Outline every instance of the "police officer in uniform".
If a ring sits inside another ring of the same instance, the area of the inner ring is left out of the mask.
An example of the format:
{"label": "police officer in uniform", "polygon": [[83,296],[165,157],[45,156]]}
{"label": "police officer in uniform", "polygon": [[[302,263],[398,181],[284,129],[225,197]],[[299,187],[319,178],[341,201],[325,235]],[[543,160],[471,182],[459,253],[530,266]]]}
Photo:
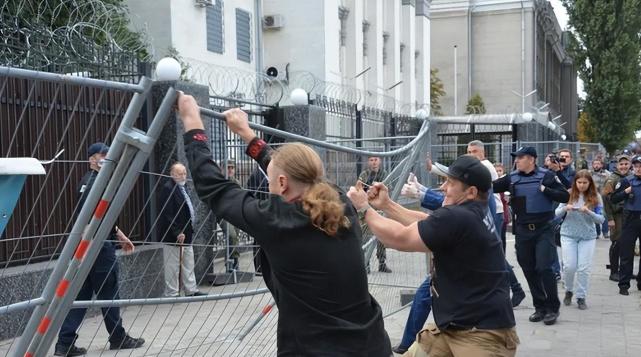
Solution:
{"label": "police officer in uniform", "polygon": [[[128,238],[118,227],[114,227],[113,233],[103,245],[83,285],[76,298],[78,300],[91,300],[94,293],[98,300],[119,300],[118,273],[118,265],[113,241],[118,241],[125,252],[133,252],[134,246]],[[55,356],[80,356],[88,353],[85,348],[76,346],[77,332],[82,322],[87,309],[83,308],[80,309],[70,309],[60,329],[54,353]],[[109,334],[110,350],[139,348],[145,343],[144,338],[132,338],[124,331],[119,307],[103,307],[102,310],[105,326]],[[91,170],[85,174],[81,180],[78,192],[79,202],[76,206],[78,210],[82,207],[104,161],[109,147],[103,143],[98,142],[91,145],[88,149],[89,162]]]}
{"label": "police officer in uniform", "polygon": [[554,242],[554,214],[555,202],[567,203],[569,199],[569,193],[555,174],[536,165],[537,154],[534,147],[522,147],[517,151],[511,154],[515,159],[517,170],[493,182],[494,193],[510,191],[511,195],[511,204],[516,216],[515,221],[516,248],[517,258],[527,280],[532,295],[535,311],[528,319],[532,322],[544,321],[546,325],[553,325],[558,318],[560,303],[558,296],[556,280],[552,267],[553,261],[556,257],[556,248]]}
{"label": "police officer in uniform", "polygon": [[[628,291],[633,270],[634,251],[636,240],[639,238],[641,230],[641,156],[635,156],[631,161],[633,168],[633,176],[621,179],[620,184],[612,196],[612,203],[624,202],[623,209],[623,229],[622,229],[619,243],[620,249],[619,283],[619,293],[622,295],[629,295]],[[641,291],[641,274],[637,274],[637,288]]]}
{"label": "police officer in uniform", "polygon": [[612,196],[617,189],[621,186],[620,181],[626,177],[629,173],[630,165],[630,160],[629,156],[622,154],[617,159],[617,164],[616,169],[610,175],[604,184],[602,191],[605,211],[608,218],[608,226],[610,230],[610,235],[611,245],[609,251],[609,265],[605,266],[611,270],[609,279],[613,281],[619,281],[619,258],[620,254],[619,247],[619,240],[623,226],[623,201],[614,204],[612,201]]}

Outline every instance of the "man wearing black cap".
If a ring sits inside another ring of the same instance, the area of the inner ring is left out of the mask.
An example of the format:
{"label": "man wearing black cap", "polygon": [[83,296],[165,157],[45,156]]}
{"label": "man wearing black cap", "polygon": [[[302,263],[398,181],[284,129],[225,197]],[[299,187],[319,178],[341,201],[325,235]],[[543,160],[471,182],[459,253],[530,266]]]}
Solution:
{"label": "man wearing black cap", "polygon": [[[118,240],[124,252],[133,252],[134,246],[125,234],[115,226],[112,234],[102,247],[83,285],[76,298],[78,300],[91,300],[94,292],[99,300],[119,300],[118,287],[118,268],[114,245],[111,241]],[[75,342],[78,336],[77,332],[86,312],[86,308],[80,309],[71,309],[67,315],[60,329],[54,355],[59,356],[79,356],[88,353],[85,348],[75,346]],[[124,330],[118,307],[101,308],[105,326],[109,334],[110,350],[129,349],[141,347],[145,341],[141,338],[132,338]],[[90,171],[85,174],[81,180],[78,192],[79,200],[76,208],[78,213],[84,204],[98,173],[104,162],[109,147],[103,143],[98,142],[91,145],[88,149]]]}
{"label": "man wearing black cap", "polygon": [[554,232],[555,202],[567,203],[569,199],[569,193],[554,172],[536,166],[537,153],[534,147],[522,147],[511,155],[515,158],[516,170],[493,182],[494,193],[510,191],[511,195],[510,203],[516,216],[514,231],[516,238],[515,244],[517,259],[528,282],[533,300],[535,311],[528,319],[532,322],[537,322],[543,320],[546,325],[551,325],[555,323],[558,317],[560,304],[555,276],[552,265],[557,256],[554,241]]}
{"label": "man wearing black cap", "polygon": [[[623,229],[621,233],[619,244],[620,248],[620,255],[619,278],[618,286],[620,295],[629,295],[628,291],[633,272],[634,251],[636,242],[640,235],[641,229],[641,156],[634,156],[631,161],[633,169],[633,175],[622,179],[611,198],[613,205],[624,201],[623,210]],[[637,288],[641,291],[641,264],[636,278],[637,280]]]}
{"label": "man wearing black cap", "polygon": [[609,263],[606,267],[610,269],[610,280],[619,282],[619,263],[620,257],[619,240],[623,226],[623,208],[624,202],[621,201],[616,204],[612,202],[612,196],[616,190],[620,188],[622,179],[629,175],[630,167],[630,156],[622,154],[617,157],[616,169],[610,174],[603,187],[602,194],[604,201],[604,209],[608,220],[607,224],[610,231],[610,237],[611,243],[609,251]]}
{"label": "man wearing black cap", "polygon": [[[429,356],[514,356],[519,342],[514,326],[515,322],[511,304],[502,244],[497,238],[487,201],[491,183],[490,173],[477,158],[469,155],[460,156],[445,172],[448,177],[442,186],[445,196],[443,206],[430,214],[406,209],[389,198],[387,188],[381,183],[374,183],[367,193],[362,190],[362,183],[350,188],[348,195],[355,207],[376,236],[387,246],[401,251],[418,252],[434,252],[434,271],[432,275],[432,296],[435,324],[430,324],[418,334],[417,339],[407,352],[411,356],[423,356],[429,351]],[[387,213],[387,219],[371,209],[370,205]]]}

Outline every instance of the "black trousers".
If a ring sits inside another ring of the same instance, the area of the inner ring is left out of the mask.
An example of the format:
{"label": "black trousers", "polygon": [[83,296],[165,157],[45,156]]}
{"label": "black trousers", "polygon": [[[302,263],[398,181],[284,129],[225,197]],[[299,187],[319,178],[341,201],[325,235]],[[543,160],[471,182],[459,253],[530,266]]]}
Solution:
{"label": "black trousers", "polygon": [[[630,281],[633,273],[634,253],[635,244],[641,235],[641,212],[636,212],[624,211],[623,228],[618,243],[620,256],[619,275],[619,282],[618,284],[620,288],[630,288]],[[637,274],[637,285],[641,288],[641,274]],[[639,273],[641,273],[641,262],[639,265]]]}
{"label": "black trousers", "polygon": [[515,233],[516,236],[515,245],[518,262],[524,273],[530,289],[536,311],[545,312],[559,312],[560,303],[555,275],[552,269],[552,265],[556,256],[556,247],[554,243],[554,237],[553,224],[544,224],[533,226],[516,224]]}

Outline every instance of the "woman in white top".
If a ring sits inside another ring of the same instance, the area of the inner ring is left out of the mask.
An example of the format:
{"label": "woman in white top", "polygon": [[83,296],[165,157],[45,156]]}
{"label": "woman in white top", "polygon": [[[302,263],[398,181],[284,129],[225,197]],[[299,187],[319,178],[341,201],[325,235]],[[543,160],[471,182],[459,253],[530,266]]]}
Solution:
{"label": "woman in white top", "polygon": [[[587,309],[586,298],[591,267],[594,253],[597,234],[595,224],[600,224],[604,222],[603,204],[589,170],[579,170],[573,180],[568,204],[561,204],[556,210],[556,217],[566,216],[560,230],[566,292],[564,300],[564,305],[570,305],[573,295],[576,295],[578,308],[582,310]],[[575,274],[577,278],[575,290]]]}

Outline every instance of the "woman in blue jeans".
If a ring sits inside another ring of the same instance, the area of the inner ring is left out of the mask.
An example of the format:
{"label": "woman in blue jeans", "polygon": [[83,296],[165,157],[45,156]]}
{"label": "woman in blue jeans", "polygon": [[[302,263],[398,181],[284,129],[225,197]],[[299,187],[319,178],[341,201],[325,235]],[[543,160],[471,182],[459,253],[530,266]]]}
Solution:
{"label": "woman in blue jeans", "polygon": [[560,230],[564,272],[564,279],[566,290],[564,301],[566,306],[571,304],[573,295],[576,295],[578,308],[582,310],[587,309],[586,298],[591,267],[594,253],[597,234],[595,224],[602,224],[605,218],[602,213],[603,209],[603,203],[597,191],[591,175],[588,170],[579,170],[573,180],[568,203],[559,205],[555,212],[557,217],[565,217]]}

